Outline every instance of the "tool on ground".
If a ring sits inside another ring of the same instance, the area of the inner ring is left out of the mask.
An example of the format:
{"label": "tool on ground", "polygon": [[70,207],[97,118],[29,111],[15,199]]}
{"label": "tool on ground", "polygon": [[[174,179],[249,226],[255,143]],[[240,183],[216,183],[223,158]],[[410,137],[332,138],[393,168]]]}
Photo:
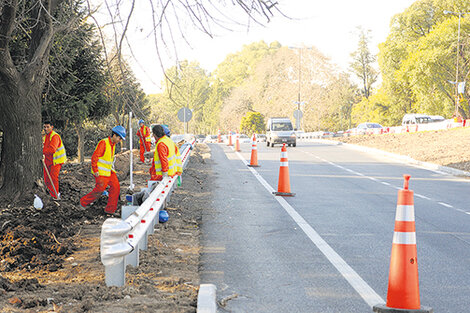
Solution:
{"label": "tool on ground", "polygon": [[273,192],[274,195],[281,196],[295,196],[295,193],[291,193],[290,186],[289,172],[288,165],[287,151],[286,144],[284,143],[281,149],[280,165],[279,174],[278,186],[278,190],[277,192]]}
{"label": "tool on ground", "polygon": [[387,313],[402,312],[432,313],[433,309],[426,307],[421,307],[420,303],[416,238],[413,191],[409,189],[409,183],[410,175],[404,175],[404,188],[398,191],[398,196],[393,241],[390,262],[388,290],[386,306],[382,304],[373,306],[373,312]]}
{"label": "tool on ground", "polygon": [[55,198],[58,200],[60,200],[60,196],[56,190],[55,186],[48,169],[45,163],[44,159],[42,159],[43,165],[49,179],[51,183],[53,190],[55,194]]}
{"label": "tool on ground", "polygon": [[252,143],[251,157],[249,167],[260,167],[260,165],[258,165],[257,151],[256,134],[253,134]]}

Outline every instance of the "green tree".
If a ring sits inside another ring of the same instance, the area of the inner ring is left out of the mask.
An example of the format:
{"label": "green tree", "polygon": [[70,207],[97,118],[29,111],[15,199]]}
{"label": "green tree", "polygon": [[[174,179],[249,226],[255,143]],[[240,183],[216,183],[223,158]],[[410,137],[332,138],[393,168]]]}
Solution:
{"label": "green tree", "polygon": [[[105,84],[104,61],[102,55],[102,45],[95,39],[94,26],[86,23],[81,23],[72,36],[57,36],[51,51],[50,62],[50,75],[46,85],[43,100],[42,114],[44,118],[53,120],[55,125],[63,131],[62,137],[66,146],[68,156],[78,155],[80,163],[84,158],[84,144],[83,123],[87,119],[97,120],[109,114],[110,105],[105,99],[103,91]],[[78,136],[71,136],[69,129],[73,129]]]}
{"label": "green tree", "polygon": [[247,112],[245,116],[242,117],[241,122],[240,128],[242,132],[248,134],[259,133],[263,133],[265,128],[265,124],[264,117],[261,113],[257,112]]}
{"label": "green tree", "polygon": [[[75,23],[79,20],[77,12],[83,10],[84,0],[34,0],[26,1],[11,0],[0,2],[0,82],[0,129],[3,133],[1,168],[3,179],[0,195],[10,198],[32,189],[36,181],[42,177],[41,150],[41,98],[47,79],[49,64],[49,56],[55,35],[64,31],[73,32]],[[259,16],[269,19],[277,9],[276,5],[270,2],[255,0],[240,0],[227,8],[225,3],[214,12],[219,12],[219,16],[212,16],[214,4],[208,9],[209,4],[200,4],[198,10],[194,10],[192,4],[175,2],[170,6],[152,6],[150,19],[161,21],[153,24],[152,32],[159,35],[168,34],[173,40],[174,30],[178,28],[180,18],[186,17],[208,34],[212,23],[216,17],[218,23],[227,19],[230,14],[225,15],[224,10],[230,10],[234,7],[241,8],[251,20],[258,21]],[[133,10],[125,20],[122,34],[116,34],[116,43],[118,59],[120,59],[122,42],[126,36],[129,20],[133,14]],[[146,97],[137,92],[126,105],[137,104]],[[121,13],[122,3],[118,3],[115,12]],[[160,40],[156,44],[165,45],[170,41]],[[135,91],[139,90],[133,86],[128,86]],[[130,5],[134,9],[135,0]],[[173,14],[170,19],[167,14]],[[217,19],[221,14],[222,20]]]}
{"label": "green tree", "polygon": [[359,34],[358,47],[356,51],[351,54],[353,61],[350,65],[351,71],[360,79],[362,86],[361,90],[364,97],[368,99],[371,94],[372,86],[377,80],[378,75],[377,71],[373,68],[373,64],[376,60],[376,57],[371,53],[369,49],[370,37],[370,30],[365,30],[361,28],[358,28]]}

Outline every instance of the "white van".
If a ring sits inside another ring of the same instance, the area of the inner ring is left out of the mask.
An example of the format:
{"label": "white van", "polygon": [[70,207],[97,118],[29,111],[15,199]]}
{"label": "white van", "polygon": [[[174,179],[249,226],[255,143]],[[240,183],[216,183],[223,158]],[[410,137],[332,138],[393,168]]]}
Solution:
{"label": "white van", "polygon": [[434,121],[433,120],[430,116],[423,114],[416,114],[412,113],[414,114],[405,114],[402,120],[402,126],[418,124],[426,124],[431,123]]}
{"label": "white van", "polygon": [[296,136],[293,127],[292,123],[288,117],[274,117],[268,119],[267,123],[266,132],[266,141],[267,145],[272,147],[276,144],[282,144],[284,143],[290,146],[296,147]]}

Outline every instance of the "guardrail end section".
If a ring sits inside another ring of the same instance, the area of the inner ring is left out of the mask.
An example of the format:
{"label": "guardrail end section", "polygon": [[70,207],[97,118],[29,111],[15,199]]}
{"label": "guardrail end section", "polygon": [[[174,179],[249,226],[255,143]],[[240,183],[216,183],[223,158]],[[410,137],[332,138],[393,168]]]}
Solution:
{"label": "guardrail end section", "polygon": [[217,311],[216,296],[216,286],[213,284],[201,284],[199,290],[197,304],[197,313],[216,313]]}

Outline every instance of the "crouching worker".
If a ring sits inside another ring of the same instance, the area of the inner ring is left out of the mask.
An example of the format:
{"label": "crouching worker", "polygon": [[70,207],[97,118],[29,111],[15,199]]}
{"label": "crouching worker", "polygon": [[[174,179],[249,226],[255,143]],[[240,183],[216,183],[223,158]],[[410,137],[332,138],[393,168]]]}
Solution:
{"label": "crouching worker", "polygon": [[84,208],[99,198],[108,186],[109,184],[109,196],[106,208],[105,209],[105,213],[113,214],[117,209],[117,205],[120,193],[120,186],[114,167],[115,149],[115,145],[126,138],[126,129],[122,126],[119,125],[112,128],[112,133],[110,137],[101,140],[98,144],[92,156],[91,163],[91,170],[95,180],[95,188],[89,193],[80,199],[80,203]]}
{"label": "crouching worker", "polygon": [[177,159],[177,155],[178,149],[172,140],[168,137],[165,134],[164,128],[160,125],[157,125],[152,128],[153,137],[154,135],[156,142],[156,146],[153,159],[152,166],[149,171],[150,172],[151,180],[157,181],[161,181],[165,177],[174,177],[177,173],[178,168]]}

